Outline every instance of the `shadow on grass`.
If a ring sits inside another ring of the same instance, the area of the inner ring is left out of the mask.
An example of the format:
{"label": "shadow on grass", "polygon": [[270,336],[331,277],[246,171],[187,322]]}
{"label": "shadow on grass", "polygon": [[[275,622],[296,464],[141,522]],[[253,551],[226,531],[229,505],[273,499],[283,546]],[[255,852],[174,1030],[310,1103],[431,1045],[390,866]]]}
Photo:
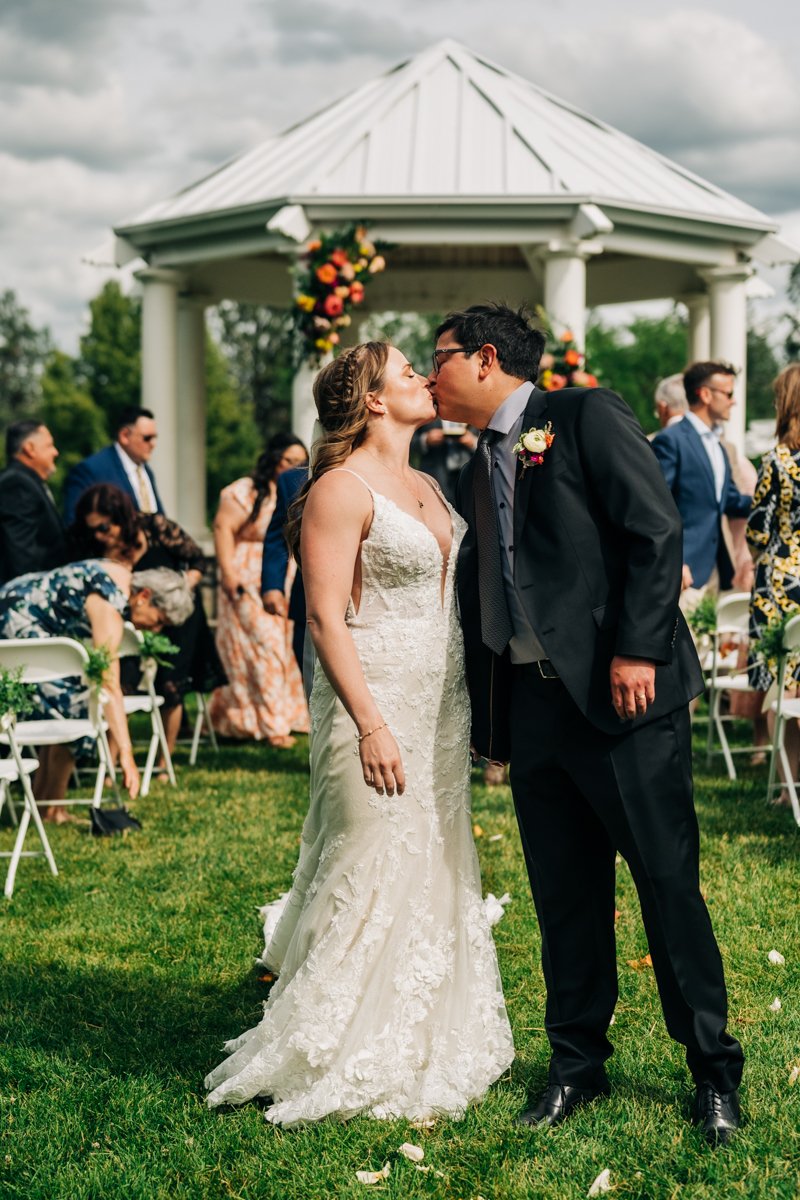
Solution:
{"label": "shadow on grass", "polygon": [[55,963],[37,963],[4,975],[0,983],[0,1040],[7,1050],[9,1067],[18,1052],[32,1051],[102,1065],[105,1070],[116,1075],[197,1076],[199,1088],[203,1075],[222,1059],[222,1044],[257,1023],[269,988],[252,971],[233,986],[208,983],[186,984],[162,973],[103,968],[72,970]]}

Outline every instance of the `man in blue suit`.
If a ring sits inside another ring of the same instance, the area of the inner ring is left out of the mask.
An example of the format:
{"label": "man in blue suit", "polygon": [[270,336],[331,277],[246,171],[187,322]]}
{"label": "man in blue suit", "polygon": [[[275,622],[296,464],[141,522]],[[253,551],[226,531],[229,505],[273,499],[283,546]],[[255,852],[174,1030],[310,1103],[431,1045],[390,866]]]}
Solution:
{"label": "man in blue suit", "polygon": [[276,505],[265,536],[262,564],[261,592],[263,605],[267,612],[286,617],[294,621],[293,649],[303,676],[306,695],[310,693],[309,663],[304,661],[306,622],[306,603],[301,571],[297,569],[287,609],[284,589],[289,560],[289,549],[284,532],[290,506],[308,477],[308,466],[286,469],[278,477],[276,485]]}
{"label": "man in blue suit", "polygon": [[652,445],[683,521],[683,608],[689,594],[694,602],[704,590],[716,591],[731,587],[733,568],[722,534],[721,517],[747,517],[753,498],[738,491],[732,479],[729,460],[721,444],[721,432],[734,404],[733,382],[736,372],[729,364],[718,362],[695,362],[688,367],[683,377],[689,410],[681,421],[665,428],[653,439]]}
{"label": "man in blue suit", "polygon": [[81,494],[92,485],[100,483],[114,484],[128,494],[137,509],[145,513],[164,512],[153,474],[148,465],[156,444],[157,430],[152,411],[145,408],[130,406],[122,410],[118,420],[114,443],[75,465],[68,474],[65,483],[65,513],[67,524],[73,524],[76,504]]}

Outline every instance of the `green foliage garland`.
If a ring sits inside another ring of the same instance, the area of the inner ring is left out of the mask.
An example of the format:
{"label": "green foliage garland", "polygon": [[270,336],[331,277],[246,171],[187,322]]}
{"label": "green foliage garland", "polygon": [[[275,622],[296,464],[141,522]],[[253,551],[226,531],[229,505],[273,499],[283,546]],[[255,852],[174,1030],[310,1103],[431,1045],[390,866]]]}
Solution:
{"label": "green foliage garland", "polygon": [[14,670],[0,669],[0,717],[11,712],[18,718],[26,716],[34,709],[33,697],[36,690],[33,684],[23,683],[21,679],[22,671],[21,667]]}
{"label": "green foliage garland", "polygon": [[716,596],[706,593],[697,604],[687,615],[688,624],[697,637],[713,635],[717,627],[717,609]]}
{"label": "green foliage garland", "polygon": [[113,656],[109,646],[105,645],[99,647],[87,646],[88,661],[84,669],[85,676],[94,690],[101,687],[105,682],[106,675],[113,660]]}
{"label": "green foliage garland", "polygon": [[179,648],[166,636],[151,630],[143,630],[140,654],[143,659],[151,659],[159,665],[165,667],[171,665],[167,656],[173,656],[179,653]]}

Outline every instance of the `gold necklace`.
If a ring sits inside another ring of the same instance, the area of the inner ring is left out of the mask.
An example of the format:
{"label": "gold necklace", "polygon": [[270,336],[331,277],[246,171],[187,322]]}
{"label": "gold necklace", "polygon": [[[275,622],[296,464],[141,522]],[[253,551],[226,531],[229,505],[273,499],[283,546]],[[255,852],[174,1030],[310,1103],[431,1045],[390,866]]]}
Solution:
{"label": "gold necklace", "polygon": [[419,497],[419,493],[411,488],[400,475],[369,451],[366,447],[363,446],[360,448],[382,467],[397,478],[408,492],[414,497],[420,509],[424,509],[424,503]]}

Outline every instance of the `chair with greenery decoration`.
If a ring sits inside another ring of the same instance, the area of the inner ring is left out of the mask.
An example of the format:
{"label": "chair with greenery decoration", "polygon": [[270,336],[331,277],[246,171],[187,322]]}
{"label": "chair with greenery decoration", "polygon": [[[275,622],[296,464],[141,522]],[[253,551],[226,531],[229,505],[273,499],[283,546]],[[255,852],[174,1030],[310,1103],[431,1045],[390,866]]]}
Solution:
{"label": "chair with greenery decoration", "polygon": [[149,631],[140,631],[126,621],[119,650],[119,657],[138,656],[141,661],[141,684],[144,689],[142,693],[123,696],[125,712],[128,717],[134,713],[145,713],[150,716],[151,730],[145,767],[142,776],[140,795],[144,797],[148,795],[159,747],[164,758],[165,768],[170,784],[176,786],[176,778],[160,710],[164,703],[164,698],[156,693],[155,680],[158,666],[166,664],[168,660],[165,656],[177,653],[178,649],[166,636]]}
{"label": "chair with greenery decoration", "polygon": [[[749,636],[750,593],[740,592],[719,599],[716,610],[716,623],[710,638],[711,644],[707,660],[709,674],[707,680],[709,714],[706,756],[709,765],[715,754],[722,753],[729,779],[735,780],[737,776],[733,760],[733,754],[752,753],[763,748],[753,744],[731,747],[725,727],[738,719],[722,711],[722,702],[725,695],[754,693],[748,674],[737,666],[739,648],[747,645]],[[719,743],[719,750],[714,747],[715,735]]]}
{"label": "chair with greenery decoration", "polygon": [[[770,706],[774,716],[774,724],[766,798],[770,803],[774,792],[786,788],[796,823],[800,826],[800,803],[797,789],[800,781],[795,778],[795,769],[790,762],[786,746],[786,731],[790,720],[800,720],[800,698],[785,696],[787,675],[790,667],[800,656],[800,613],[793,616],[789,615],[767,627],[767,636],[762,635],[760,646],[763,656],[771,666],[776,665],[776,697]],[[777,764],[779,760],[784,778],[776,783]]]}
{"label": "chair with greenery decoration", "polygon": [[[0,851],[0,857],[10,859],[4,887],[5,898],[12,899],[18,866],[22,858],[44,857],[54,877],[59,873],[31,787],[30,776],[38,767],[38,759],[22,757],[15,733],[18,717],[24,717],[31,709],[32,686],[23,682],[21,669],[10,670],[3,668],[0,672],[0,733],[10,752],[10,758],[0,759],[0,812],[7,799],[10,813],[17,831],[12,851]],[[24,845],[31,821],[42,845],[40,850],[25,850]],[[11,784],[20,783],[23,797],[22,812],[18,818],[10,792]]]}

